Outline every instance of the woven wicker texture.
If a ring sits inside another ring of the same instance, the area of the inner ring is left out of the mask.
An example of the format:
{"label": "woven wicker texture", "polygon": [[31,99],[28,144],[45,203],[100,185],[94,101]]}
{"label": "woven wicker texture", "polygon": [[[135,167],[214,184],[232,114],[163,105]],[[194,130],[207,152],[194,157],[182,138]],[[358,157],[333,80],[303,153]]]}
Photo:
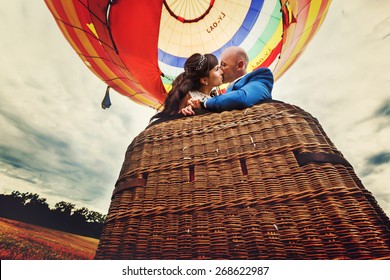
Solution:
{"label": "woven wicker texture", "polygon": [[114,191],[108,215],[95,258],[100,259],[383,259],[390,258],[390,222],[370,192],[366,190],[348,163],[327,136],[316,119],[298,107],[280,102],[270,102],[257,105],[249,109],[207,114],[163,122],[147,128],[135,138],[128,148],[120,175]]}

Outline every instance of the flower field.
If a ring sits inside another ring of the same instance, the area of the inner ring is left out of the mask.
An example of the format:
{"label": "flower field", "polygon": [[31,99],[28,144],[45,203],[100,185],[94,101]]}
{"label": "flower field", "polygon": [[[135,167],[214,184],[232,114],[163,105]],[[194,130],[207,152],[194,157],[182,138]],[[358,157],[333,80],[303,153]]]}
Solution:
{"label": "flower field", "polygon": [[0,260],[86,260],[93,259],[98,245],[99,240],[46,228],[0,217]]}

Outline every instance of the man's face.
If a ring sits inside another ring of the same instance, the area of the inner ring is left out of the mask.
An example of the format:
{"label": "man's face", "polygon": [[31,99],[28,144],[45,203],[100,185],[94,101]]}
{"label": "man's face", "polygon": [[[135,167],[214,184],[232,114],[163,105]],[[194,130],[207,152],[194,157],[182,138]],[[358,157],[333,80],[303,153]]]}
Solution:
{"label": "man's face", "polygon": [[221,55],[220,69],[222,70],[223,74],[223,83],[229,83],[233,81],[238,78],[237,75],[237,62],[233,55],[228,52],[226,53],[223,52]]}

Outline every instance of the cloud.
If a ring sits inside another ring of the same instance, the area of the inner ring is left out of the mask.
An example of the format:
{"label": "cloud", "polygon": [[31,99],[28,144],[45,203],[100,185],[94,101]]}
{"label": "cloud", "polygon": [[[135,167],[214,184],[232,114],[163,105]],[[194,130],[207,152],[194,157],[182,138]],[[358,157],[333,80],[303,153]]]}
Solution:
{"label": "cloud", "polygon": [[0,28],[0,35],[3,39],[1,44],[0,91],[1,96],[0,105],[0,168],[1,188],[8,191],[17,188],[21,191],[35,192],[53,203],[63,200],[78,204],[104,213],[108,208],[111,193],[120,170],[126,148],[134,137],[146,126],[154,110],[134,104],[112,91],[111,98],[113,104],[109,110],[102,110],[100,104],[105,92],[105,84],[91,73],[64,39],[53,18],[43,0],[36,3],[25,0],[7,3],[7,9],[0,10],[0,16],[4,21]]}
{"label": "cloud", "polygon": [[386,100],[382,105],[375,113],[376,116],[379,116],[390,117],[390,100]]}
{"label": "cloud", "polygon": [[390,152],[381,152],[381,153],[370,156],[367,161],[368,161],[368,164],[373,165],[382,165],[382,164],[390,162]]}

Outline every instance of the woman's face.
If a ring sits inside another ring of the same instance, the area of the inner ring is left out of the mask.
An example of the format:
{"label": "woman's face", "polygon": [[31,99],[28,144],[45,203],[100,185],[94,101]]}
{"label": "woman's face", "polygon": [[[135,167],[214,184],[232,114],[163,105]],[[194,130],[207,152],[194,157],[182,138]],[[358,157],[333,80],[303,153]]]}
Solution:
{"label": "woman's face", "polygon": [[222,73],[222,72],[219,65],[216,65],[214,68],[209,71],[208,84],[213,87],[218,86],[220,86],[222,83],[222,78],[223,80]]}

